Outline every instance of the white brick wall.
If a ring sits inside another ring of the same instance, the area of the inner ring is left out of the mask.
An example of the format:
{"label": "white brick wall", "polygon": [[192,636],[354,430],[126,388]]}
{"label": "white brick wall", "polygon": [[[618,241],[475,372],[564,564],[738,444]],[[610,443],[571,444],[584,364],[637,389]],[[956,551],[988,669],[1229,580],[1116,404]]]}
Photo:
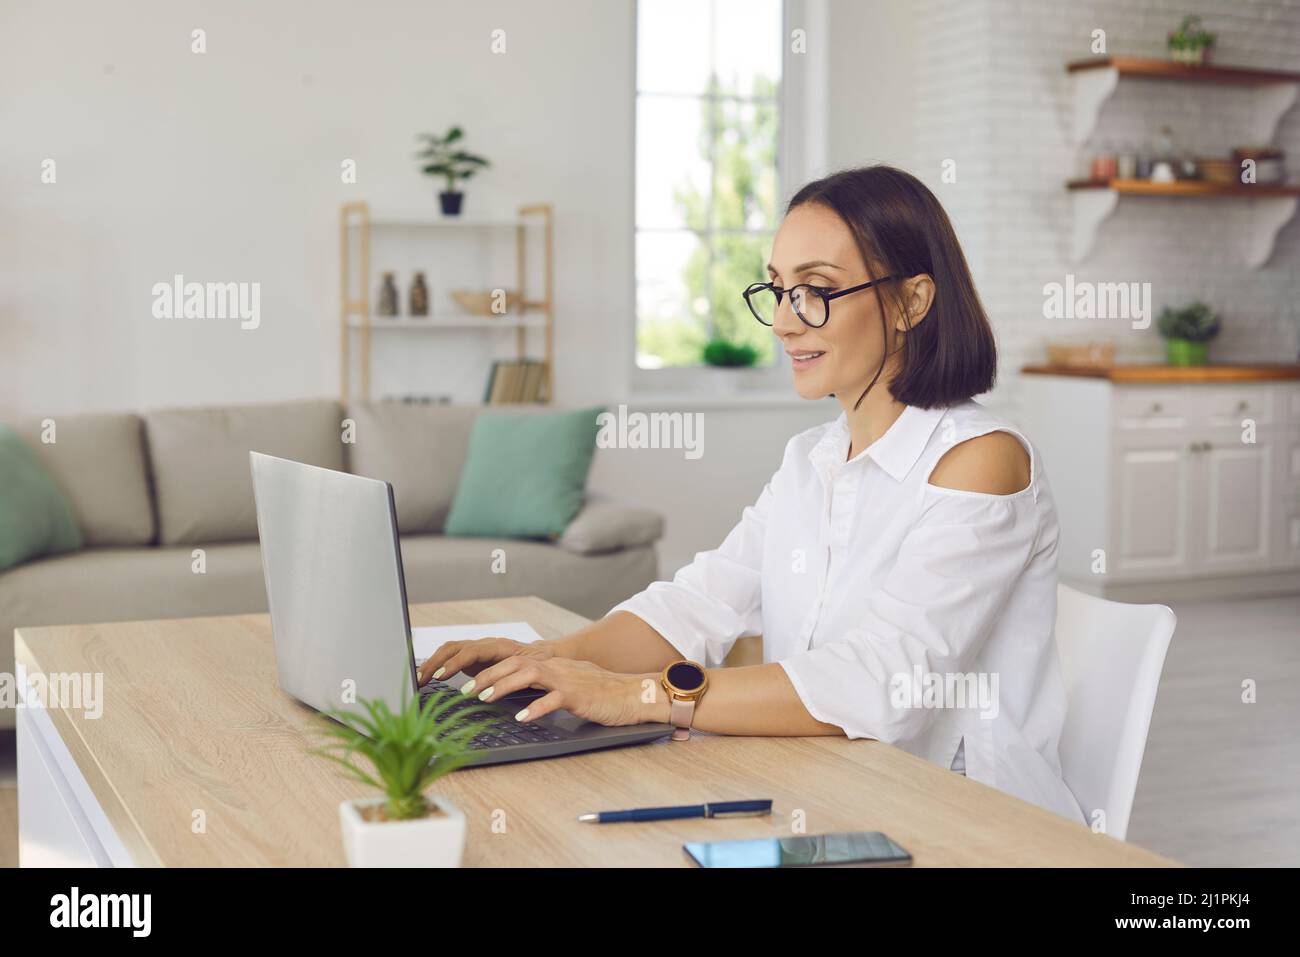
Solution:
{"label": "white brick wall", "polygon": [[[1272,259],[1259,271],[1242,266],[1237,238],[1245,227],[1248,205],[1237,201],[1121,198],[1118,209],[1101,227],[1097,244],[1085,261],[1070,265],[1071,204],[1064,182],[1081,174],[1095,149],[1153,141],[1161,126],[1171,126],[1176,143],[1198,155],[1226,155],[1232,147],[1249,143],[1251,92],[1236,88],[1122,79],[1088,142],[1077,149],[1071,141],[1073,90],[1063,65],[1090,56],[1091,31],[1104,28],[1111,55],[1164,56],[1165,35],[1188,13],[1198,13],[1218,38],[1214,59],[1224,64],[1300,71],[1300,0],[1084,0],[1067,3],[1036,0],[918,0],[917,134],[918,174],[935,190],[954,219],[1000,341],[1000,385],[988,401],[1014,416],[1020,366],[1045,359],[1045,341],[1052,338],[1114,338],[1120,361],[1161,360],[1164,346],[1154,328],[1138,332],[1121,320],[1050,320],[1042,318],[1043,286],[1073,273],[1077,280],[1151,282],[1154,315],[1164,306],[1202,298],[1222,313],[1225,329],[1212,347],[1212,359],[1281,361],[1296,357],[1300,341],[1300,217],[1282,229]],[[1292,179],[1300,178],[1300,106],[1283,117],[1273,142],[1287,152]],[[948,157],[957,161],[957,183],[940,183],[941,162]]]}

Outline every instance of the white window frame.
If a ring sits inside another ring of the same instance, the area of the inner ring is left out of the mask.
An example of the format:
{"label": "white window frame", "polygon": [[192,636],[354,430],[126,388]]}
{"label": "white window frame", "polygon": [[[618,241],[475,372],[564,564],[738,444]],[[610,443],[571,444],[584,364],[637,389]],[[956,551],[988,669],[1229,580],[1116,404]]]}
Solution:
{"label": "white window frame", "polygon": [[[790,196],[805,183],[826,172],[829,29],[828,0],[783,0],[783,57],[778,109],[777,220]],[[632,231],[630,312],[632,328],[628,358],[631,395],[655,395],[705,396],[717,394],[717,376],[724,371],[738,392],[794,393],[791,366],[780,357],[770,366],[748,369],[716,370],[706,365],[644,369],[637,366],[637,332],[636,193],[637,66],[639,3],[654,0],[637,0],[633,13],[631,105],[632,125],[631,227]],[[795,29],[805,30],[807,54],[793,53],[792,34]]]}

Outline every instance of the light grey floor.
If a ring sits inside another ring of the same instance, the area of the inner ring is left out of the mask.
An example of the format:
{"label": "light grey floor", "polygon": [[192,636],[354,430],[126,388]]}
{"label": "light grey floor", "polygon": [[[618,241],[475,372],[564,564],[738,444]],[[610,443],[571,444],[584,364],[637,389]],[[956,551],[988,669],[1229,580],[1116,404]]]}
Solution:
{"label": "light grey floor", "polygon": [[[1127,839],[1190,865],[1251,866],[1300,866],[1300,596],[1245,601],[1171,604],[1179,620],[1163,672]],[[1244,681],[1255,683],[1256,704],[1242,703]]]}
{"label": "light grey floor", "polygon": [[[1128,840],[1192,866],[1300,866],[1300,596],[1285,598],[1173,605],[1179,620],[1162,677],[1128,836]],[[16,862],[16,815],[14,811],[14,732],[0,732],[0,866]],[[1242,681],[1255,681],[1257,703],[1242,704]]]}

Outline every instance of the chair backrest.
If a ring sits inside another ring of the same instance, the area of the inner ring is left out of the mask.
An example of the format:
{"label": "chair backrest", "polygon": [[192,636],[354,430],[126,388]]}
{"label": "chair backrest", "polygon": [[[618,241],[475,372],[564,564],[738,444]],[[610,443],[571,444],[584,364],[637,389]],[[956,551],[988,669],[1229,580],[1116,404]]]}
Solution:
{"label": "chair backrest", "polygon": [[1105,832],[1118,839],[1125,839],[1163,662],[1177,621],[1173,611],[1164,605],[1134,605],[1108,601],[1059,585],[1056,638],[1069,705],[1059,747],[1064,779],[1091,824],[1097,811],[1103,811]]}

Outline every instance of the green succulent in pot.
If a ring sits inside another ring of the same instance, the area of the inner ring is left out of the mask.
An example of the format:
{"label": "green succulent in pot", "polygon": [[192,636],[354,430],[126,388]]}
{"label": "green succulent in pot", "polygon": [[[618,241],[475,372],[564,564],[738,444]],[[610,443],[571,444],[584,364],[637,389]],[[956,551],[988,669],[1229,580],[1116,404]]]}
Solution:
{"label": "green succulent in pot", "polygon": [[1190,14],[1184,18],[1177,30],[1168,34],[1167,43],[1170,58],[1178,62],[1193,65],[1204,65],[1208,60],[1217,38],[1215,33],[1205,30],[1201,26],[1201,17]]}
{"label": "green succulent in pot", "polygon": [[407,820],[424,816],[429,806],[423,794],[438,779],[472,761],[471,741],[490,721],[487,708],[479,706],[468,707],[457,693],[440,699],[433,695],[422,701],[410,695],[401,710],[394,711],[381,699],[361,699],[356,710],[334,709],[322,713],[325,718],[318,730],[328,741],[313,752],[337,764],[354,779],[385,793],[384,815],[390,820]]}
{"label": "green succulent in pot", "polygon": [[313,751],[340,766],[353,779],[382,792],[382,797],[344,801],[340,805],[340,824],[348,861],[354,866],[458,866],[463,852],[466,830],[466,815],[445,797],[426,795],[431,784],[474,760],[474,738],[498,718],[492,710],[454,691],[421,699],[404,690],[401,707],[394,710],[382,699],[361,699],[355,709],[326,710],[317,730],[326,742]]}
{"label": "green succulent in pot", "polygon": [[1166,307],[1161,313],[1157,322],[1158,331],[1167,341],[1167,355],[1170,364],[1181,366],[1205,365],[1208,360],[1208,345],[1221,331],[1221,319],[1205,304],[1198,301],[1181,308]]}

